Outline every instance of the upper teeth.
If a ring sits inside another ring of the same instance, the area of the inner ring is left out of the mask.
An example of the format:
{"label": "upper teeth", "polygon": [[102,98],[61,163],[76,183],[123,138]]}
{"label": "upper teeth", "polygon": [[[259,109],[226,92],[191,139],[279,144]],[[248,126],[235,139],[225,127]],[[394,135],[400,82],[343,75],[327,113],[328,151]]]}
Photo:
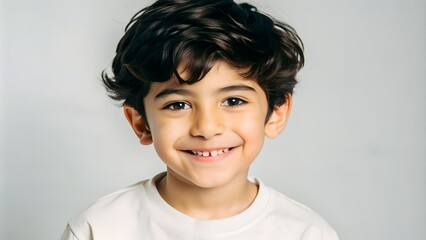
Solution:
{"label": "upper teeth", "polygon": [[210,151],[194,151],[192,150],[191,152],[196,155],[207,157],[210,156],[214,156],[212,157],[219,155],[221,155],[229,151],[229,148],[225,148],[227,149],[222,149]]}

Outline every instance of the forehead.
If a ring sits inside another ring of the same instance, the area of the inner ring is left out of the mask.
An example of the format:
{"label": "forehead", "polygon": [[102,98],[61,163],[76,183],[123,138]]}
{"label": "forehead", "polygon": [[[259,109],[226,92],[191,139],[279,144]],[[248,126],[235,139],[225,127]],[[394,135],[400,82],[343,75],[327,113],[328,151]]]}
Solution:
{"label": "forehead", "polygon": [[[219,62],[214,65],[206,75],[198,81],[189,83],[184,81],[179,81],[178,77],[174,76],[169,80],[165,82],[157,82],[151,83],[150,92],[149,94],[154,94],[164,90],[165,89],[185,89],[194,90],[202,93],[206,93],[210,91],[217,91],[223,88],[230,86],[244,86],[248,86],[254,89],[262,89],[255,80],[250,78],[246,78],[243,76],[244,70],[233,67],[228,64],[224,62]],[[184,69],[181,67],[177,69],[180,77],[183,80],[188,78],[188,72]],[[243,89],[241,88],[234,88],[237,89]]]}

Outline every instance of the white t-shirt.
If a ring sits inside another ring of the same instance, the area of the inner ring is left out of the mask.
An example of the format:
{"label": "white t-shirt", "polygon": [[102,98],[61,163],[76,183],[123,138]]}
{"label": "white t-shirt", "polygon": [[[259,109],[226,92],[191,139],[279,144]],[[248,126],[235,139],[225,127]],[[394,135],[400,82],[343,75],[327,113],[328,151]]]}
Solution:
{"label": "white t-shirt", "polygon": [[146,180],[101,198],[69,222],[61,239],[66,240],[135,240],[154,239],[165,240],[170,239],[199,240],[227,240],[274,239],[297,240],[338,240],[336,233],[318,214],[305,206],[294,201],[266,186],[257,179],[249,179],[260,186],[256,198],[249,208],[238,214],[228,218],[216,220],[198,220],[183,214],[172,207],[162,199],[156,187],[157,180],[163,178],[166,173],[161,173],[150,180]]}

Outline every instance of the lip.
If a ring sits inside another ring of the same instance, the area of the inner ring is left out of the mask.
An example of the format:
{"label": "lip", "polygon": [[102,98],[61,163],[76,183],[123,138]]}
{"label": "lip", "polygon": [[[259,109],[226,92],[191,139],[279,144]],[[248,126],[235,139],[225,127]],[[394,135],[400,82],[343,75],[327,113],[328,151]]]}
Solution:
{"label": "lip", "polygon": [[[230,147],[228,148],[217,148],[210,150],[182,150],[181,152],[183,153],[191,159],[196,161],[205,163],[218,162],[226,158],[233,153],[236,147]],[[213,155],[205,156],[191,153],[194,151],[203,152],[210,152],[220,150],[222,149],[227,149],[227,151],[219,155],[219,154],[212,156]]]}

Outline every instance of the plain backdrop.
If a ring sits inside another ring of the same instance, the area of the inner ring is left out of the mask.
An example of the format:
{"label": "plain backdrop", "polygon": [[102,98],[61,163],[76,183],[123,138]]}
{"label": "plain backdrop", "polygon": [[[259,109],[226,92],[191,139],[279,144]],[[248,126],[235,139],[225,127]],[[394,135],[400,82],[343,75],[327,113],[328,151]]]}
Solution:
{"label": "plain backdrop", "polygon": [[[305,43],[306,64],[299,77],[300,83],[296,89],[292,114],[288,127],[279,138],[269,141],[251,169],[251,174],[259,177],[267,184],[316,210],[336,229],[342,240],[377,240],[424,239],[426,232],[426,0],[304,0],[252,0],[260,9],[294,26]],[[68,220],[99,197],[141,180],[148,178],[165,169],[152,147],[141,146],[126,121],[118,104],[107,97],[100,80],[100,72],[109,66],[114,55],[116,44],[124,32],[124,28],[132,15],[150,2],[140,0],[25,0],[19,1],[1,0],[0,5],[0,202],[0,239],[8,240],[29,239],[35,240],[58,239]]]}

